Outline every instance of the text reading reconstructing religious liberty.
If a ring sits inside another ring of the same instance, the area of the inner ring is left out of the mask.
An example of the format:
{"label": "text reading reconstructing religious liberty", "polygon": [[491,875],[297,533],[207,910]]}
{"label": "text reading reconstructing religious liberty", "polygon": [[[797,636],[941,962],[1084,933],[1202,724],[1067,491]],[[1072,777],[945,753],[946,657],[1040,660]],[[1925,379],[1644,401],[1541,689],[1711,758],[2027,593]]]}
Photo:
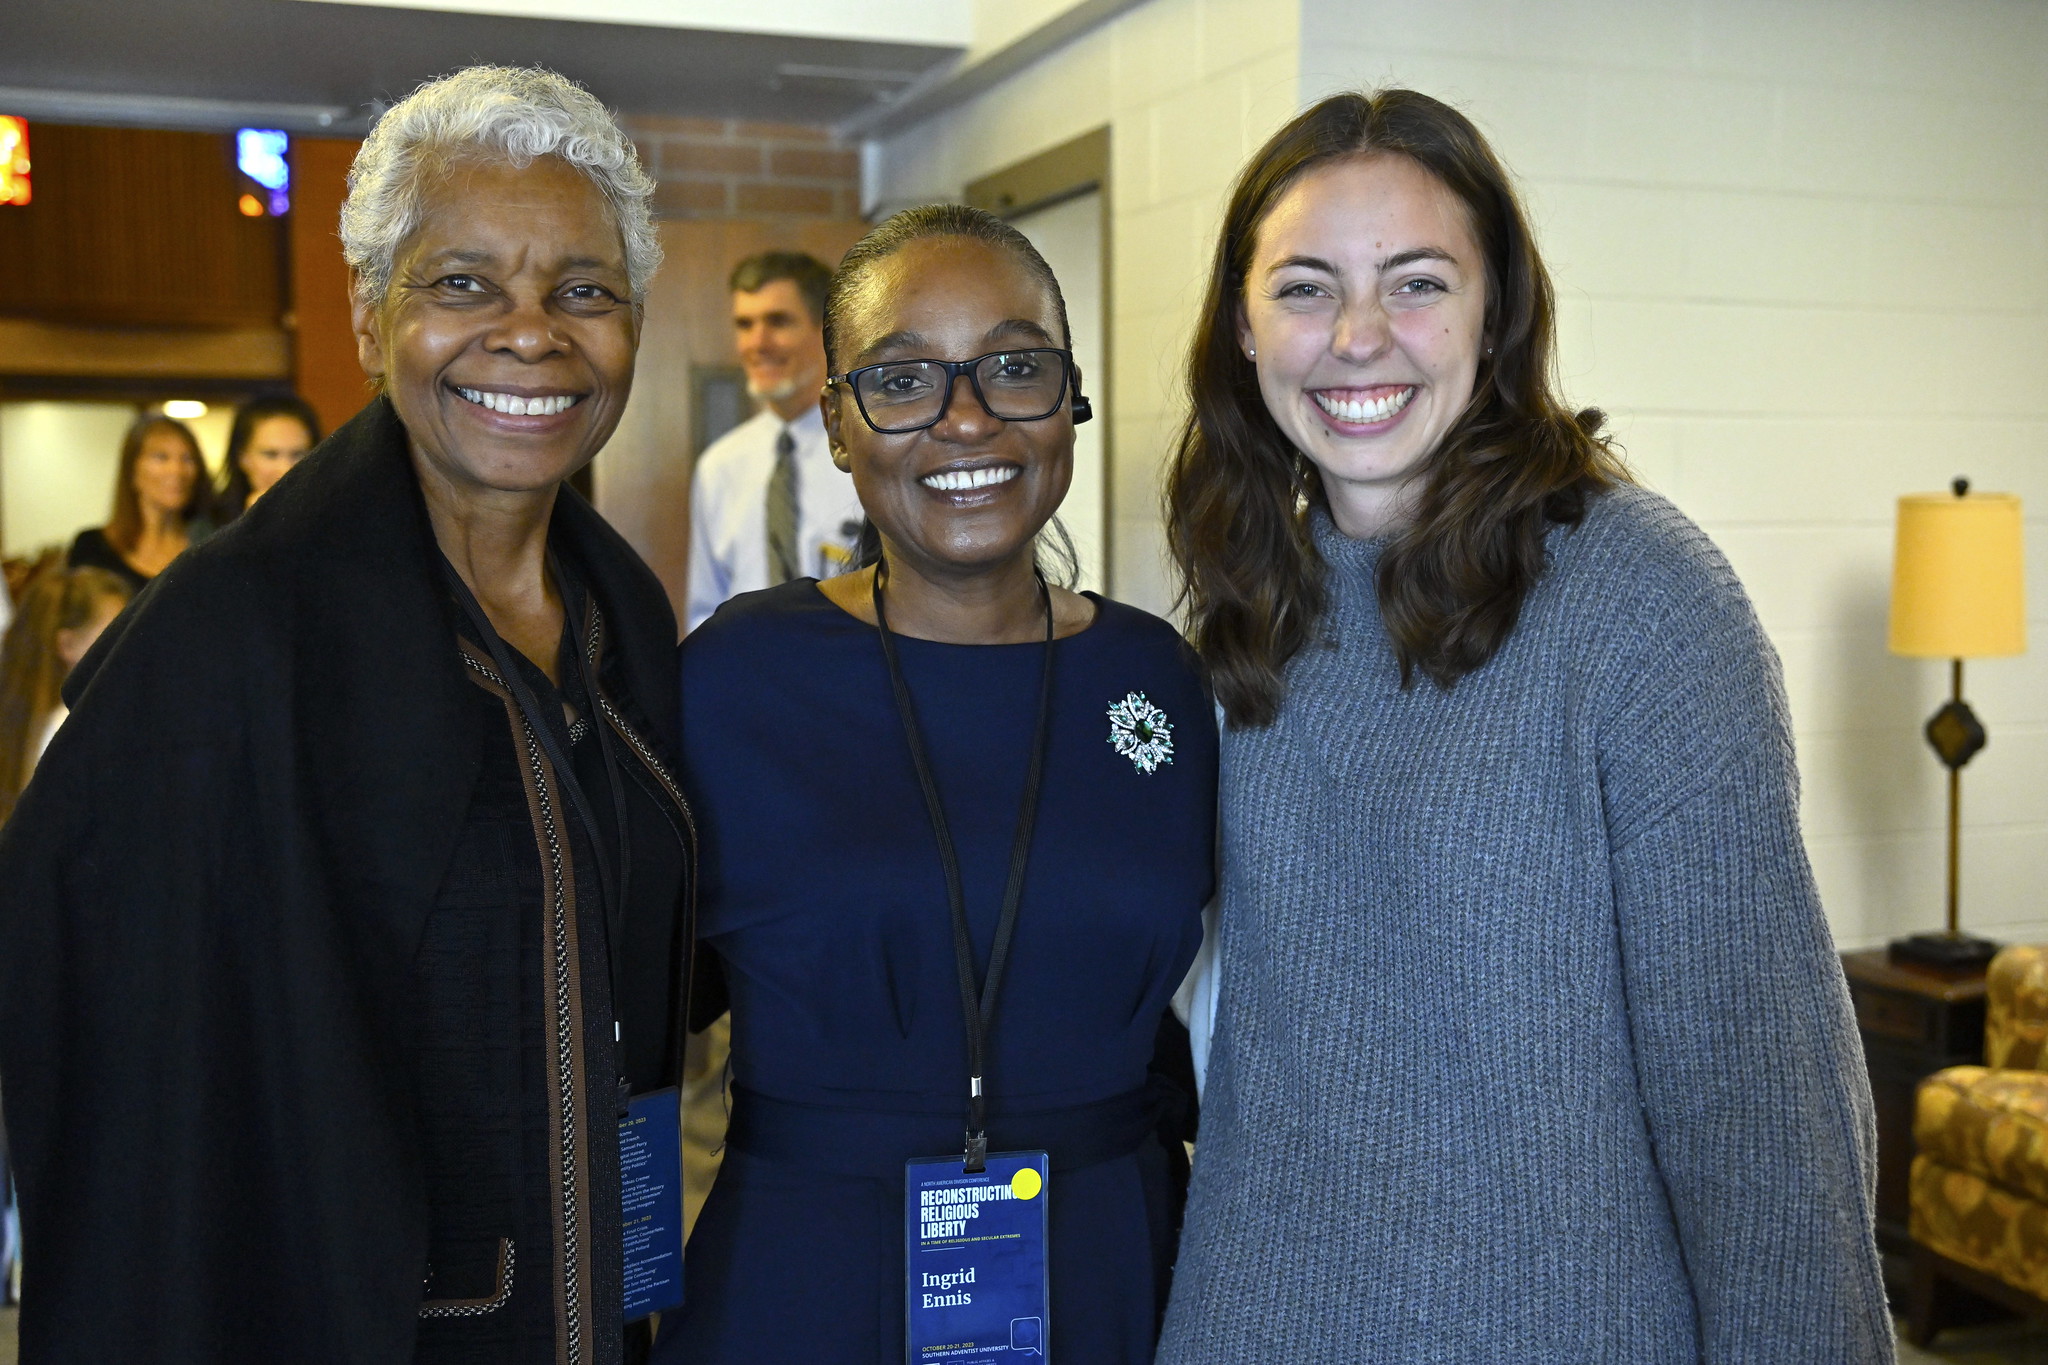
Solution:
{"label": "text reading reconstructing religious liberty", "polygon": [[[927,1243],[967,1236],[971,1225],[978,1225],[984,1203],[1013,1201],[1017,1196],[1009,1184],[920,1190],[920,1241]],[[1015,1238],[1018,1232],[992,1234]]]}

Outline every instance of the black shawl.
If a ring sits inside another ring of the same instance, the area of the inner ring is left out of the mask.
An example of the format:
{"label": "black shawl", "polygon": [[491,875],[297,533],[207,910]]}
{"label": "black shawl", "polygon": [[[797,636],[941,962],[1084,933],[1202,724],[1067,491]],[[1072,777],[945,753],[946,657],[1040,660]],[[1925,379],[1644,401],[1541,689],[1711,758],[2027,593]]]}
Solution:
{"label": "black shawl", "polygon": [[[0,1077],[21,1198],[26,1251],[21,1341],[24,1362],[321,1362],[399,1365],[411,1360],[427,1233],[411,1061],[409,982],[414,951],[466,809],[485,734],[469,697],[430,527],[396,411],[377,399],[227,531],[178,558],[113,626],[66,686],[75,707],[0,840]],[[674,616],[656,577],[589,505],[566,488],[556,501],[551,543],[574,556],[607,613],[622,683],[666,759],[678,749]],[[625,1021],[630,1034],[667,1021]]]}

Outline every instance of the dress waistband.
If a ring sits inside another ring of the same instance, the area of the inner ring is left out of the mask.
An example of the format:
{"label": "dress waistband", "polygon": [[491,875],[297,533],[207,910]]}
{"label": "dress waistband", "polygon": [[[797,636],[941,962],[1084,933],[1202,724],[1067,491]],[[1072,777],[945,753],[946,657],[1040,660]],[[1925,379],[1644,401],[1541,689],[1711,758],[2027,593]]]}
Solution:
{"label": "dress waistband", "polygon": [[[844,1174],[897,1179],[906,1160],[960,1153],[964,1144],[964,1115],[891,1112],[799,1103],[768,1097],[735,1085],[726,1144],[750,1157],[805,1165]],[[1046,1150],[1053,1171],[1075,1170],[1136,1152],[1153,1133],[1156,1120],[1149,1090],[1143,1087],[1094,1103],[1055,1109],[995,1112],[988,1119],[989,1152]]]}

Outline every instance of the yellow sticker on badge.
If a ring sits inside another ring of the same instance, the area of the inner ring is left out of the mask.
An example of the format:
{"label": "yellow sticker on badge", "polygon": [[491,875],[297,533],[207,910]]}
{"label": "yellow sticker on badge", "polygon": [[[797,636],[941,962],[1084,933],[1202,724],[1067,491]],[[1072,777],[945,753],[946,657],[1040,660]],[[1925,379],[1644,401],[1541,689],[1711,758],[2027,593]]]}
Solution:
{"label": "yellow sticker on badge", "polygon": [[1026,1201],[1033,1199],[1040,1193],[1043,1185],[1042,1179],[1036,1170],[1027,1167],[1016,1172],[1010,1183],[1012,1193],[1016,1199]]}

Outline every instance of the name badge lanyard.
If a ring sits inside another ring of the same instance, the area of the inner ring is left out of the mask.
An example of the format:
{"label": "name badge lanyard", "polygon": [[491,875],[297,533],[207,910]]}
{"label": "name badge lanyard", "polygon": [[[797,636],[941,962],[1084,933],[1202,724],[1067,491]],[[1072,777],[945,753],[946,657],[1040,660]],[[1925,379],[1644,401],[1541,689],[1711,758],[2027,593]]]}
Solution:
{"label": "name badge lanyard", "polygon": [[1054,618],[1050,590],[1042,574],[1034,571],[1045,610],[1044,660],[1034,740],[1011,851],[1008,879],[985,979],[977,993],[971,935],[958,859],[914,707],[887,621],[884,597],[888,561],[878,560],[872,591],[877,627],[899,714],[922,791],[943,868],[951,916],[954,952],[968,1048],[969,1092],[964,1157],[966,1174],[983,1173],[987,1158],[985,1072],[986,1044],[1014,931],[1027,866],[1050,731],[1053,667]]}
{"label": "name badge lanyard", "polygon": [[[441,563],[448,583],[493,660],[529,730],[535,735],[586,831],[597,863],[596,873],[606,925],[607,968],[611,991],[615,1049],[622,1046],[619,954],[625,884],[631,865],[629,821],[622,783],[607,726],[599,710],[597,682],[590,659],[581,647],[574,650],[578,675],[583,684],[589,720],[597,736],[611,794],[617,838],[617,872],[610,863],[593,808],[569,758],[557,740],[545,712],[515,664],[512,651],[502,639],[467,584],[443,554]],[[622,1114],[631,1088],[623,1073],[623,1051],[614,1059],[619,1063],[618,1105]],[[558,584],[565,581],[551,552],[547,560]]]}

